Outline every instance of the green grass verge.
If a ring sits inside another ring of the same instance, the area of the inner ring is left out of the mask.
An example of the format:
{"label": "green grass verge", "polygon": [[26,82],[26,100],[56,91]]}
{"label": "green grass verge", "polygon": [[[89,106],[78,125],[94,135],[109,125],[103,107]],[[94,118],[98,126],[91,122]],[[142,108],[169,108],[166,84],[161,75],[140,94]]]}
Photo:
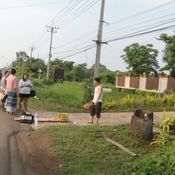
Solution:
{"label": "green grass verge", "polygon": [[[59,160],[58,164],[56,168],[59,175],[175,175],[175,142],[171,142],[164,147],[154,147],[147,143],[142,142],[137,139],[132,137],[128,126],[55,126],[53,127],[47,128],[39,130],[36,134],[38,137],[42,134],[48,134],[52,136],[55,141],[51,152],[58,156]],[[138,158],[131,157],[121,150],[112,145],[104,140],[101,136],[101,132],[107,132],[112,139],[115,140],[129,148],[133,151],[139,154]]]}
{"label": "green grass verge", "polygon": [[65,82],[63,83],[59,83],[48,86],[44,85],[36,86],[35,88],[37,92],[37,96],[39,97],[39,100],[34,99],[30,99],[30,106],[36,108],[42,108],[48,110],[56,111],[73,112],[78,112],[82,111],[81,107],[83,99],[84,93],[82,84],[74,82]]}
{"label": "green grass verge", "polygon": [[[83,112],[82,106],[84,99],[84,92],[83,83],[73,82],[68,82],[60,83],[49,85],[44,85],[38,81],[34,88],[37,90],[37,94],[40,100],[30,99],[30,106],[34,108],[39,108],[52,111],[65,112]],[[114,112],[128,111],[132,111],[139,108],[142,108],[155,111],[163,111],[164,109],[169,110],[175,110],[175,95],[173,94],[169,95],[161,96],[152,92],[138,91],[134,90],[118,89],[111,85],[112,91],[111,93],[104,93],[103,111]]]}

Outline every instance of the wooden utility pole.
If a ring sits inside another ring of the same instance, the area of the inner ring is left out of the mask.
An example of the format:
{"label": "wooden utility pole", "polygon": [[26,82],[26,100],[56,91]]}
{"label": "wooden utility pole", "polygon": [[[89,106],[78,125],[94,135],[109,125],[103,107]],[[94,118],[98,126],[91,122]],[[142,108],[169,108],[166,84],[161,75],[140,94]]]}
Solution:
{"label": "wooden utility pole", "polygon": [[58,28],[53,26],[54,25],[50,26],[46,26],[48,30],[47,31],[51,33],[50,40],[49,53],[49,57],[47,67],[47,79],[49,79],[50,71],[50,63],[52,56],[52,49],[53,37],[53,33],[56,33]]}
{"label": "wooden utility pole", "polygon": [[97,45],[96,56],[96,58],[94,70],[94,77],[99,77],[100,62],[101,54],[101,48],[102,44],[107,44],[103,42],[102,43],[103,28],[104,18],[105,4],[105,0],[102,0],[101,7],[100,18],[98,32],[98,36],[96,41],[95,41]]}

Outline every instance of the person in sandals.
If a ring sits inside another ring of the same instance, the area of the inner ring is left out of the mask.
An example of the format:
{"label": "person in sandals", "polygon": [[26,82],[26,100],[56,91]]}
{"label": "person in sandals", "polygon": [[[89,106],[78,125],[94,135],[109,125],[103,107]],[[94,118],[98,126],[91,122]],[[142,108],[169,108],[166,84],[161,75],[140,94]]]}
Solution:
{"label": "person in sandals", "polygon": [[90,110],[90,114],[92,118],[91,122],[88,123],[93,124],[95,115],[97,118],[97,123],[96,121],[97,125],[98,125],[100,117],[101,117],[102,102],[103,100],[103,88],[101,84],[100,83],[100,78],[98,77],[99,78],[95,78],[94,81],[95,90],[94,91],[94,96],[92,102],[92,106]]}

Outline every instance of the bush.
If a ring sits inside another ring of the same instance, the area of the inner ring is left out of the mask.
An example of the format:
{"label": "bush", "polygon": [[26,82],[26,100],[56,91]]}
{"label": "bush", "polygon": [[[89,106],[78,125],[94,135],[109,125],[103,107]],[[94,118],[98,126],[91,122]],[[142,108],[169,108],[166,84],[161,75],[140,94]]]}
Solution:
{"label": "bush", "polygon": [[132,175],[174,175],[175,173],[175,157],[171,154],[165,153],[161,153],[155,156],[152,156],[152,158],[146,158],[136,164],[132,170]]}
{"label": "bush", "polygon": [[43,87],[43,81],[42,80],[34,79],[32,81],[33,86],[36,87]]}
{"label": "bush", "polygon": [[94,89],[93,84],[93,80],[91,79],[87,80],[84,82],[84,99],[83,103],[86,103],[92,100],[93,98],[93,93]]}
{"label": "bush", "polygon": [[152,91],[148,92],[150,91],[139,90],[135,90],[135,94],[143,96],[151,95],[152,96],[156,96],[154,95],[158,96],[159,95],[155,92],[150,92]]}
{"label": "bush", "polygon": [[103,109],[106,110],[110,110],[115,109],[117,105],[116,101],[113,100],[105,103],[104,102]]}
{"label": "bush", "polygon": [[101,72],[101,76],[100,76],[103,83],[109,83],[114,85],[116,80],[116,73],[112,71],[108,70],[105,70]]}
{"label": "bush", "polygon": [[54,84],[54,81],[51,79],[43,79],[42,82],[44,85],[50,85]]}

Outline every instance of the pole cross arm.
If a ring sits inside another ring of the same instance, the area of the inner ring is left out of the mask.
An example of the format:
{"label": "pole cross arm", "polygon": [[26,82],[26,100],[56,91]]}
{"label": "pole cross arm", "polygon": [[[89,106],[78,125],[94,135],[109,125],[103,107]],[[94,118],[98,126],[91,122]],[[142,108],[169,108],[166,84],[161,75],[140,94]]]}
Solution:
{"label": "pole cross arm", "polygon": [[98,45],[101,44],[108,44],[108,42],[104,42],[96,40],[91,40],[94,42]]}

